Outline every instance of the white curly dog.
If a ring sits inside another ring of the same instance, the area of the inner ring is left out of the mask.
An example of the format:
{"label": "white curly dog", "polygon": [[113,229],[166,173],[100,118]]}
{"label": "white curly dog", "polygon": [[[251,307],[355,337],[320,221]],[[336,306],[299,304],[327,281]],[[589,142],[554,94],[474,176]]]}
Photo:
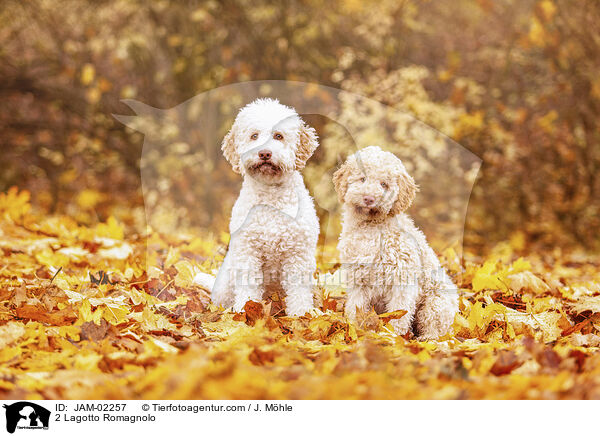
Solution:
{"label": "white curly dog", "polygon": [[317,134],[313,128],[308,126],[293,109],[271,99],[258,99],[241,109],[222,143],[223,153],[235,172],[243,176],[243,184],[238,198],[233,207],[230,225],[231,240],[229,250],[219,271],[212,292],[212,299],[215,304],[240,312],[249,300],[258,302],[262,300],[265,288],[270,283],[278,283],[285,293],[286,313],[291,316],[300,316],[313,308],[313,275],[316,268],[315,252],[319,231],[319,226],[314,204],[299,172],[318,146]]}
{"label": "white curly dog", "polygon": [[344,266],[348,268],[346,314],[351,319],[356,319],[357,310],[368,311],[373,306],[378,312],[403,310],[407,312],[403,317],[391,321],[396,333],[402,335],[413,329],[416,336],[423,339],[440,337],[447,332],[458,309],[458,290],[442,267],[424,235],[404,212],[412,204],[418,188],[398,157],[375,146],[369,146],[349,157],[333,176],[334,185],[342,206],[343,222],[338,248]]}

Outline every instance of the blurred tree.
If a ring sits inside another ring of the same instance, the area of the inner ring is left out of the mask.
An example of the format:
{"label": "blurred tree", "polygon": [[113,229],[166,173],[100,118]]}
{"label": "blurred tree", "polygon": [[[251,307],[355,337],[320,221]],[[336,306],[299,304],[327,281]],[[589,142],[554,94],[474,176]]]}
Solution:
{"label": "blurred tree", "polygon": [[[239,81],[269,79],[298,80],[354,90],[415,115],[484,158],[484,162],[471,202],[467,222],[469,243],[482,246],[523,230],[531,240],[552,244],[578,243],[598,247],[600,222],[599,139],[600,80],[598,75],[600,58],[600,5],[597,1],[537,0],[426,2],[411,1],[293,0],[282,4],[273,0],[175,1],[104,0],[92,3],[73,0],[6,1],[0,11],[0,137],[4,159],[0,160],[0,190],[15,184],[32,191],[35,204],[50,211],[65,210],[81,221],[90,222],[116,212],[126,219],[132,206],[142,205],[139,172],[142,135],[126,128],[110,115],[129,111],[119,100],[131,97],[156,107],[170,108],[208,89]],[[202,158],[214,168],[222,168],[223,182],[235,196],[237,180],[227,169],[216,146]],[[399,85],[401,74],[410,70],[423,72],[411,89]],[[323,148],[312,160],[311,165],[334,165]],[[316,128],[323,133],[328,129],[323,123]],[[128,223],[140,224],[138,217]]]}

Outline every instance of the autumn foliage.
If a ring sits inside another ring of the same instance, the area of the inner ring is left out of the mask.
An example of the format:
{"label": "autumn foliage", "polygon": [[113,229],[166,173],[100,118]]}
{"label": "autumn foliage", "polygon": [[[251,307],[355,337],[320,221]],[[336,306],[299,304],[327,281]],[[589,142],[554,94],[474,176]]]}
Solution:
{"label": "autumn foliage", "polygon": [[[522,235],[496,246],[485,259],[469,253],[463,261],[450,249],[440,257],[453,276],[460,278],[461,303],[452,331],[438,342],[419,342],[409,336],[396,338],[387,322],[404,313],[366,313],[353,325],[343,316],[344,290],[333,286],[320,286],[319,308],[307,316],[296,318],[285,317],[276,294],[262,304],[249,302],[242,313],[230,313],[209,304],[209,294],[197,283],[223,260],[216,252],[227,241],[208,237],[150,234],[145,237],[125,233],[123,224],[112,218],[93,227],[82,226],[66,216],[39,216],[30,210],[27,192],[14,189],[0,195],[0,247],[2,258],[0,274],[0,398],[87,398],[218,399],[274,398],[278,399],[363,398],[393,399],[568,398],[600,398],[600,286],[600,262],[582,253],[556,251],[520,257],[525,247]],[[339,272],[335,266],[326,271],[320,264],[319,275],[322,284]],[[152,244],[160,255],[147,257],[147,244]]]}
{"label": "autumn foliage", "polygon": [[[484,160],[471,197],[465,235],[466,244],[481,250],[507,238],[515,231],[523,231],[527,240],[547,245],[599,247],[600,217],[600,146],[600,81],[599,77],[600,41],[595,37],[600,19],[600,4],[594,0],[536,0],[427,2],[387,0],[377,2],[296,0],[282,4],[269,0],[253,1],[251,8],[245,0],[191,3],[176,1],[107,0],[100,2],[69,0],[5,1],[0,12],[0,134],[4,159],[0,160],[0,191],[15,185],[31,191],[33,204],[40,209],[75,216],[80,223],[94,224],[113,215],[142,232],[144,225],[138,218],[143,209],[139,173],[143,136],[115,120],[111,115],[131,113],[120,99],[135,99],[157,108],[171,108],[203,92],[234,83],[259,80],[301,81],[353,91],[408,113],[461,144]],[[212,169],[211,180],[218,186],[234,183],[217,146],[188,156],[187,161],[202,162],[200,172]],[[322,148],[311,160],[310,165],[329,170],[336,161]],[[162,162],[166,172],[182,174],[171,191],[189,183],[177,160]],[[178,201],[189,205],[205,200],[207,190],[199,188]],[[230,206],[222,208],[226,215],[237,192],[236,188],[214,194]],[[193,148],[195,138],[176,138],[171,146]],[[403,130],[394,137],[398,150],[403,144]],[[232,120],[214,127],[224,134]],[[322,125],[315,125],[321,137],[327,138]],[[343,143],[334,140],[327,144],[328,150]],[[128,214],[134,206],[138,215]]]}

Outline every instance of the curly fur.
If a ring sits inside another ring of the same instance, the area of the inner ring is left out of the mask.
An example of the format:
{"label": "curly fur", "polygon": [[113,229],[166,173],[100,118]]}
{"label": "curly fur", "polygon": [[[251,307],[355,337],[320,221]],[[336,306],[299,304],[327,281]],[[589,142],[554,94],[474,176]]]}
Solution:
{"label": "curly fur", "polygon": [[[288,315],[301,315],[313,308],[313,287],[312,276],[316,268],[315,253],[319,230],[318,221],[313,202],[299,172],[318,146],[318,139],[315,130],[304,123],[295,110],[270,99],[259,99],[244,107],[238,114],[232,127],[223,140],[222,149],[224,155],[236,173],[242,174],[244,179],[239,196],[233,208],[230,224],[231,240],[229,250],[219,271],[212,293],[213,303],[241,311],[248,300],[261,301],[266,287],[272,284],[282,288],[285,293],[286,311]],[[267,162],[259,155],[265,152],[271,153]]]}
{"label": "curly fur", "polygon": [[357,310],[367,311],[373,306],[379,311],[407,310],[406,315],[392,322],[396,333],[402,335],[413,329],[415,334],[423,339],[439,337],[447,332],[458,310],[458,290],[442,267],[424,235],[404,212],[410,206],[416,195],[418,188],[400,160],[393,154],[372,146],[363,149],[348,158],[333,176],[334,185],[342,206],[343,224],[338,247],[342,261],[348,269],[348,281],[346,313],[351,320],[356,318]]}

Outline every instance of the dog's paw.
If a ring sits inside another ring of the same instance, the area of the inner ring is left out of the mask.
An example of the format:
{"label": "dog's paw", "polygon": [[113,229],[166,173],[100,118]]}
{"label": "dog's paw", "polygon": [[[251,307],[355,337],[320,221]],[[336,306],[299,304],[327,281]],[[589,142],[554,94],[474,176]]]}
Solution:
{"label": "dog's paw", "polygon": [[404,319],[406,316],[405,317],[398,319],[391,320],[390,323],[392,326],[396,335],[403,336],[407,334],[407,333],[411,331],[411,321],[407,319]]}
{"label": "dog's paw", "polygon": [[309,314],[313,317],[318,317],[324,314],[324,312],[318,308],[313,308],[308,311],[308,315]]}
{"label": "dog's paw", "polygon": [[288,304],[286,308],[286,314],[289,316],[293,316],[295,317],[302,316],[310,312],[315,309],[313,305],[290,305]]}
{"label": "dog's paw", "polygon": [[232,308],[233,311],[237,313],[239,313],[243,312],[245,305],[249,300],[236,300],[233,305]]}

